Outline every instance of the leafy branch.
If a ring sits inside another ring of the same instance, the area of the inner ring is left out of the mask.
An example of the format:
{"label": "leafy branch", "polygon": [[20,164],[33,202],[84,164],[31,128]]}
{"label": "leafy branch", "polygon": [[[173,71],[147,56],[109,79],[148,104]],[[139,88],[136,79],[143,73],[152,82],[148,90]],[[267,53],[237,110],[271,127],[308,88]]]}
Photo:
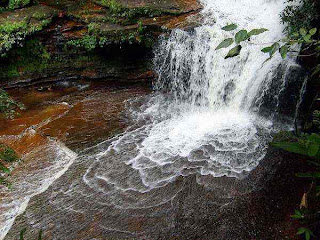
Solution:
{"label": "leafy branch", "polygon": [[[302,51],[312,48],[314,48],[316,52],[309,54],[299,55],[297,56],[306,57],[315,55],[320,56],[320,40],[314,40],[313,37],[318,32],[318,28],[313,28],[309,30],[304,28],[300,28],[300,30],[291,34],[286,38],[270,43],[271,45],[260,50],[270,56],[266,61],[270,60],[278,52],[284,60],[290,52],[296,52],[291,48],[297,44],[302,44],[303,48]],[[251,44],[256,44],[251,42],[250,41],[252,36],[257,36],[269,30],[264,28],[260,28],[258,29],[253,29],[250,31],[243,29],[235,33],[234,36],[223,40],[216,48],[215,50],[223,49],[224,48],[228,48],[235,43],[237,46],[232,47],[229,51],[225,57],[225,59],[234,57],[238,56],[241,52],[242,48],[241,43],[244,42],[248,42]],[[222,30],[230,32],[235,30],[239,27],[233,23],[222,27]],[[320,65],[317,65],[313,71],[313,75],[320,73]],[[266,45],[264,44],[258,44],[261,45]]]}
{"label": "leafy branch", "polygon": [[299,228],[297,234],[298,235],[304,235],[306,240],[310,240],[311,236],[315,237],[313,233],[310,229],[306,228]]}
{"label": "leafy branch", "polygon": [[[246,41],[250,41],[250,38],[253,36],[259,35],[267,31],[268,31],[268,29],[262,28],[258,29],[254,29],[248,32],[247,30],[243,29],[235,33],[234,37],[223,40],[216,48],[216,50],[217,50],[230,47],[235,42],[236,46],[230,49],[225,58],[225,59],[237,56],[240,54],[242,47],[239,43]],[[235,24],[233,23],[222,27],[222,30],[227,31],[233,31],[237,29],[239,27]]]}

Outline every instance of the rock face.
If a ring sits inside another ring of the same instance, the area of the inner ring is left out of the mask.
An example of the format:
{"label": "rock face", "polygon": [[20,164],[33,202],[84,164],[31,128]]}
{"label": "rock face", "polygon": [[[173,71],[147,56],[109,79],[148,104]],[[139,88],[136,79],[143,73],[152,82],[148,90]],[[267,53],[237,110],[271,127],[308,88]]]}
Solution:
{"label": "rock face", "polygon": [[[293,210],[297,208],[308,182],[295,177],[296,172],[308,172],[307,158],[270,147],[266,156],[254,170],[244,179],[222,177],[218,178],[196,174],[178,178],[163,188],[155,189],[149,193],[133,195],[122,195],[109,197],[108,193],[96,190],[106,186],[99,182],[98,188],[85,185],[83,179],[92,163],[97,161],[95,154],[105,151],[110,144],[110,139],[129,125],[130,120],[124,112],[126,100],[132,98],[150,93],[149,89],[143,84],[127,84],[104,82],[75,81],[41,85],[27,88],[13,89],[8,92],[28,108],[15,119],[0,121],[0,140],[14,148],[23,159],[23,164],[18,165],[12,173],[13,191],[0,191],[0,205],[5,206],[5,211],[0,212],[0,225],[11,221],[12,217],[12,198],[23,203],[32,196],[25,212],[17,217],[5,239],[16,239],[22,229],[27,228],[25,239],[35,239],[40,230],[43,229],[43,239],[75,239],[157,239],[246,240],[250,239],[269,240],[297,239],[296,230],[299,226],[296,221],[290,220]],[[64,166],[70,166],[66,173],[58,179],[44,192],[43,177],[52,178],[48,173],[64,171]],[[131,196],[133,203],[152,203],[150,207],[118,206],[123,202],[131,202]],[[118,158],[108,157],[105,162],[118,161]],[[69,155],[65,147],[73,152]],[[141,98],[140,104],[147,99]],[[131,103],[139,105],[139,101]],[[13,211],[14,217],[18,214]]]}
{"label": "rock face", "polygon": [[78,79],[82,78],[97,79],[118,79],[123,81],[150,80],[153,76],[150,64],[151,48],[159,34],[169,31],[174,28],[187,26],[195,22],[189,20],[191,15],[197,14],[201,8],[200,4],[195,0],[157,1],[92,0],[82,1],[40,1],[39,5],[10,11],[6,11],[0,14],[0,52],[2,56],[0,60],[0,86],[10,87],[22,84],[32,84],[44,81],[52,81],[64,79]]}
{"label": "rock face", "polygon": [[56,13],[55,9],[48,7],[39,5],[27,8],[17,10],[13,12],[10,11],[0,14],[0,55],[4,56],[7,52],[20,43],[28,36],[35,33],[41,31],[45,27],[49,25]]}
{"label": "rock face", "polygon": [[[44,191],[48,183],[52,181],[54,176],[68,167],[79,152],[109,138],[122,131],[127,126],[127,122],[123,118],[122,113],[128,99],[144,95],[150,92],[149,87],[144,84],[125,84],[117,82],[103,82],[76,81],[72,82],[58,82],[54,84],[44,84],[27,88],[17,88],[8,91],[13,97],[24,103],[27,109],[14,119],[0,119],[0,142],[13,147],[24,164],[17,164],[11,176],[14,176],[14,191],[6,191],[4,186],[0,184],[0,239],[2,239],[5,230],[10,224],[17,212],[18,208],[12,208],[15,203],[19,205],[33,194]],[[26,185],[20,183],[25,182],[26,176],[31,176]],[[13,197],[17,202],[12,202]],[[41,180],[45,179],[45,183]]]}

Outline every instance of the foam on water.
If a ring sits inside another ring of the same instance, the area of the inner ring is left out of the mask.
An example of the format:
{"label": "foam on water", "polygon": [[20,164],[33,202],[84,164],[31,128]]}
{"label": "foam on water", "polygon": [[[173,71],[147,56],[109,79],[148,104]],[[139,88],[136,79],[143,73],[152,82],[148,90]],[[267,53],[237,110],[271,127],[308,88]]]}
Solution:
{"label": "foam on water", "polygon": [[[143,210],[166,203],[170,203],[183,187],[183,183],[176,181],[179,177],[194,174],[198,176],[214,176],[243,177],[258,165],[260,160],[264,157],[273,129],[273,115],[261,117],[262,105],[268,105],[268,110],[277,114],[280,96],[286,87],[286,69],[294,60],[283,61],[278,54],[269,61],[265,62],[268,56],[262,53],[260,49],[282,38],[284,26],[280,22],[279,15],[285,6],[284,0],[204,0],[203,24],[190,32],[175,29],[168,38],[163,37],[155,51],[154,65],[159,79],[154,83],[155,93],[147,98],[129,101],[128,112],[134,123],[123,133],[111,140],[101,143],[80,156],[70,168],[67,176],[60,178],[45,197],[51,207],[55,207],[56,212],[49,215],[34,214],[31,219],[33,225],[41,229],[57,219],[72,219],[77,212],[91,217],[98,212],[112,211],[112,216],[131,216],[117,221],[112,217],[99,222],[99,227],[127,233],[127,225],[125,220],[131,218],[132,210]],[[243,48],[240,56],[225,60],[228,49],[214,50],[224,38],[232,37],[233,33],[224,31],[220,28],[230,23],[236,23],[239,29],[268,28],[268,32],[252,38],[249,43],[243,43]],[[47,171],[53,175],[48,176],[51,182],[62,173],[75,156],[63,153],[62,161],[57,161],[57,168]],[[77,222],[66,224],[62,221],[56,225],[57,234],[64,237],[79,227]],[[265,101],[276,75],[282,76],[272,94],[270,103]],[[5,226],[1,232],[3,236],[13,223]],[[46,172],[40,172],[42,181]],[[26,200],[33,196],[31,191]]]}
{"label": "foam on water", "polygon": [[12,190],[7,191],[4,187],[0,189],[0,210],[1,208],[0,217],[0,239],[3,239],[12,226],[16,217],[24,212],[30,199],[34,196],[46,191],[51,184],[57,179],[64,174],[76,157],[76,154],[66,147],[61,142],[55,141],[49,141],[48,144],[38,147],[23,157],[24,164],[23,169],[20,169],[18,173],[16,173],[12,188]]}
{"label": "foam on water", "polygon": [[[270,136],[274,114],[267,118],[259,116],[260,108],[278,70],[284,69],[272,102],[269,107],[275,113],[277,112],[279,97],[286,85],[285,73],[288,65],[293,64],[293,60],[284,61],[277,55],[267,62],[268,56],[261,52],[262,48],[282,38],[284,26],[280,22],[279,16],[285,5],[282,0],[260,0],[252,2],[251,0],[231,0],[211,1],[207,0],[203,11],[204,23],[192,31],[174,30],[168,38],[163,37],[155,52],[154,64],[158,77],[154,85],[156,93],[138,109],[132,107],[131,112],[137,123],[111,144],[108,150],[99,154],[99,167],[94,168],[96,180],[85,177],[86,183],[96,188],[96,181],[104,181],[124,191],[131,190],[143,192],[166,185],[178,177],[196,173],[203,175],[238,177],[244,176],[255,167],[264,156]],[[267,28],[269,31],[259,36],[252,37],[250,42],[242,44],[243,48],[240,56],[230,59],[224,59],[229,49],[214,50],[224,38],[232,37],[234,33],[223,31],[222,27],[231,23],[236,23],[239,29]],[[114,169],[106,169],[102,160],[110,159],[118,156],[119,166],[125,164],[130,171],[123,171],[121,176],[113,173]],[[90,169],[86,176],[93,176]]]}

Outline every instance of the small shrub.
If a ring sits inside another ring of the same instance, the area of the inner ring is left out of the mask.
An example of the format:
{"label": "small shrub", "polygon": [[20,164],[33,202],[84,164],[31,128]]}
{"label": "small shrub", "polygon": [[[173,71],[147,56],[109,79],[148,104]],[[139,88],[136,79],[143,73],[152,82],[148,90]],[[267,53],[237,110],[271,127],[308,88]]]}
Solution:
{"label": "small shrub", "polygon": [[143,34],[145,30],[145,27],[144,27],[142,22],[140,21],[138,21],[138,29],[137,30],[139,34]]}
{"label": "small shrub", "polygon": [[[299,0],[299,4],[291,4],[285,8],[283,12],[280,14],[282,22],[287,24],[287,26],[285,30],[290,35],[295,32],[298,32],[300,28],[311,29],[312,27],[312,23],[318,18],[318,14],[316,9],[315,2],[311,0]],[[293,3],[296,1],[294,0],[288,0],[289,3]]]}
{"label": "small shrub", "polygon": [[30,0],[9,0],[8,7],[10,9],[14,9],[23,7],[29,4],[30,4]]}
{"label": "small shrub", "polygon": [[11,147],[1,144],[0,145],[0,160],[4,161],[5,162],[10,162],[8,163],[16,161],[19,159],[16,153]]}
{"label": "small shrub", "polygon": [[116,1],[118,0],[100,0],[99,3],[103,6],[107,7],[112,13],[117,14],[122,12],[126,9],[118,2]]}
{"label": "small shrub", "polygon": [[17,155],[13,149],[8,146],[1,144],[0,145],[0,184],[3,185],[7,186],[10,190],[11,186],[11,185],[9,181],[7,181],[6,176],[11,174],[11,170],[8,166],[7,168],[8,163],[11,163],[19,160],[18,156]]}
{"label": "small shrub", "polygon": [[44,20],[48,18],[48,17],[47,13],[43,12],[36,12],[31,16],[34,18],[38,20]]}
{"label": "small shrub", "polygon": [[90,51],[96,48],[97,44],[97,38],[95,36],[89,35],[87,35],[83,37],[83,38],[75,40],[72,40],[68,42],[68,45],[80,48],[83,48],[89,51]]}
{"label": "small shrub", "polygon": [[10,119],[14,118],[17,114],[16,110],[22,110],[24,109],[24,105],[16,101],[12,98],[11,98],[7,92],[1,89],[0,90],[0,113],[4,114],[5,117]]}

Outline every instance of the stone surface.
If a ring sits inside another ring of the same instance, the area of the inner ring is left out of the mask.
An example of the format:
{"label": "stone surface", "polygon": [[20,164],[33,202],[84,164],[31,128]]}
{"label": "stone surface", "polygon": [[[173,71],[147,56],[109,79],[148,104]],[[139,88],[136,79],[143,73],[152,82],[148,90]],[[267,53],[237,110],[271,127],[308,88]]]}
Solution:
{"label": "stone surface", "polygon": [[[175,28],[183,28],[196,25],[198,20],[194,16],[201,10],[201,5],[195,0],[157,1],[125,1],[113,0],[114,4],[122,8],[115,10],[108,5],[106,6],[90,0],[84,1],[48,1],[40,1],[40,5],[34,6],[13,11],[8,11],[0,14],[0,22],[7,22],[18,23],[25,20],[27,32],[19,28],[14,31],[20,34],[8,34],[3,37],[10,39],[10,47],[1,47],[6,55],[0,59],[0,86],[10,87],[18,85],[26,85],[42,82],[84,78],[95,79],[117,79],[123,81],[150,81],[154,75],[150,74],[151,66],[152,46],[156,41],[159,34]],[[19,43],[23,43],[23,39],[28,38],[23,48],[17,46],[14,41],[19,38]],[[44,25],[38,25],[37,18],[41,19],[40,23]],[[45,19],[42,15],[48,16]],[[33,28],[34,23],[37,28]],[[0,45],[5,43],[0,41]]]}
{"label": "stone surface", "polygon": [[137,239],[168,239],[235,240],[246,240],[250,239],[269,240],[297,239],[296,231],[297,223],[289,219],[293,209],[298,205],[300,198],[297,192],[303,193],[303,182],[294,177],[295,171],[303,169],[303,163],[293,155],[272,149],[258,168],[246,180],[240,181],[235,179],[192,176],[177,179],[171,184],[158,190],[156,197],[170,195],[178,191],[170,201],[162,204],[147,208],[117,208],[103,197],[103,193],[94,195],[91,188],[82,189],[83,182],[76,180],[85,173],[85,169],[92,160],[88,157],[92,150],[83,153],[77,158],[76,162],[63,177],[57,180],[46,192],[35,197],[31,200],[25,213],[18,217],[12,229],[5,239],[15,239],[21,228],[27,227],[26,237],[31,238],[35,237],[41,227],[44,231],[45,239]]}
{"label": "stone surface", "polygon": [[[0,189],[1,202],[19,196],[19,202],[40,190],[46,182],[40,179],[41,174],[50,179],[49,173],[68,170],[65,174],[58,179],[44,192],[32,197],[25,212],[17,218],[6,239],[16,239],[21,229],[27,228],[25,239],[34,239],[41,228],[44,232],[44,239],[74,240],[87,239],[157,239],[246,240],[250,239],[269,240],[297,239],[296,230],[299,224],[290,218],[294,209],[299,207],[300,200],[308,183],[295,177],[296,171],[308,171],[305,157],[289,153],[270,147],[266,156],[247,178],[241,180],[233,178],[193,175],[178,178],[164,187],[156,189],[150,192],[133,194],[129,191],[110,197],[101,190],[106,188],[102,180],[98,188],[89,187],[84,181],[89,169],[94,167],[96,154],[105,151],[108,147],[112,136],[123,131],[129,121],[124,114],[125,100],[148,93],[149,89],[140,85],[126,86],[122,84],[97,82],[78,81],[55,84],[44,84],[23,89],[16,89],[9,91],[13,96],[24,103],[27,108],[16,120],[0,121],[0,140],[16,149],[19,155],[23,157],[23,162],[16,167],[10,179],[14,188],[13,192]],[[62,153],[65,146],[77,154],[72,161],[72,166]],[[120,204],[127,202],[131,204],[150,202],[152,206],[146,207],[126,207]],[[115,156],[105,159],[112,167],[119,159]],[[1,213],[9,212],[11,207],[6,205]]]}
{"label": "stone surface", "polygon": [[10,93],[13,97],[23,103],[27,109],[14,119],[10,120],[0,119],[0,141],[9,145],[17,151],[20,156],[25,154],[40,145],[38,142],[43,143],[42,139],[50,138],[56,139],[62,142],[73,151],[78,151],[91,146],[103,140],[108,136],[112,136],[120,131],[126,126],[125,122],[119,120],[124,109],[126,100],[138,96],[146,94],[149,90],[148,86],[135,85],[129,86],[119,83],[97,83],[85,81],[78,82],[64,82],[57,84],[45,84],[35,87],[11,90]]}
{"label": "stone surface", "polygon": [[40,5],[11,11],[6,11],[0,14],[0,56],[2,56],[8,52],[12,48],[19,44],[23,43],[23,41],[26,37],[31,35],[42,30],[50,24],[52,20],[56,13],[55,9],[45,6]]}

